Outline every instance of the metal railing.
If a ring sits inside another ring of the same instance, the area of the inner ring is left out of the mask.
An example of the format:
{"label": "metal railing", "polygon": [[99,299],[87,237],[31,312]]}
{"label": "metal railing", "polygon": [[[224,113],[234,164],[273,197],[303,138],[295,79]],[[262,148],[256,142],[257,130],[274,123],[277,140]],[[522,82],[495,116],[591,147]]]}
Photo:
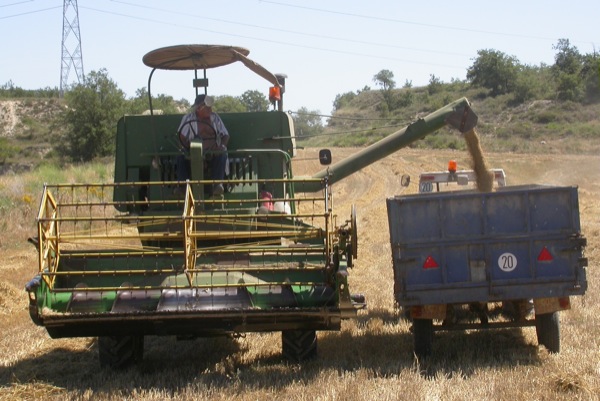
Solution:
{"label": "metal railing", "polygon": [[[287,212],[264,211],[265,199],[236,199],[233,195],[208,199],[194,196],[194,191],[206,183],[189,181],[185,183],[147,182],[119,184],[67,184],[45,185],[38,215],[39,257],[39,271],[48,288],[53,292],[138,290],[264,286],[313,286],[322,281],[325,273],[332,249],[331,194],[326,184],[321,193],[292,199],[285,197],[267,202],[287,202]],[[162,186],[172,188],[175,184],[185,186],[185,195],[173,199],[113,201],[113,192],[117,186],[129,186],[135,191],[143,187]],[[118,212],[125,207],[149,211],[138,214]],[[295,182],[312,180],[278,180],[272,182],[292,187]],[[285,271],[299,273],[286,276]]]}

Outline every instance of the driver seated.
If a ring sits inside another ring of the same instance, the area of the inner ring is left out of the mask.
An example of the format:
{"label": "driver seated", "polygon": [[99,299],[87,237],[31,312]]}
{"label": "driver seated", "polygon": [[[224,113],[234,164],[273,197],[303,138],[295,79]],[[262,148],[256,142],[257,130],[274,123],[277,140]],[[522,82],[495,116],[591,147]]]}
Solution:
{"label": "driver seated", "polygon": [[[189,150],[191,141],[195,139],[202,141],[203,147],[203,154],[208,155],[205,159],[209,163],[210,169],[210,180],[223,181],[225,176],[228,174],[227,170],[228,166],[227,145],[229,141],[229,134],[223,122],[218,114],[212,111],[212,107],[214,103],[214,98],[204,94],[200,94],[196,98],[190,112],[183,117],[178,130],[179,139],[184,148]],[[185,160],[185,156],[182,155],[178,157],[177,168],[177,178],[182,181],[189,179],[191,175],[189,163]],[[212,188],[211,195],[221,195],[224,191],[223,183],[217,183]]]}

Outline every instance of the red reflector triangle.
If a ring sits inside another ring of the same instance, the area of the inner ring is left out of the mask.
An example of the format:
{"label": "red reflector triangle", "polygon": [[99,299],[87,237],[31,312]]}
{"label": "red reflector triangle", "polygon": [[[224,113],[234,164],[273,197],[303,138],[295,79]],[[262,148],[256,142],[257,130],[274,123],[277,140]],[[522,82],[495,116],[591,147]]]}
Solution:
{"label": "red reflector triangle", "polygon": [[439,266],[435,259],[430,256],[428,256],[425,261],[423,265],[424,270],[425,269],[434,268],[438,268]]}
{"label": "red reflector triangle", "polygon": [[544,247],[538,256],[537,260],[540,261],[552,261],[553,259],[552,255],[551,254],[546,247]]}

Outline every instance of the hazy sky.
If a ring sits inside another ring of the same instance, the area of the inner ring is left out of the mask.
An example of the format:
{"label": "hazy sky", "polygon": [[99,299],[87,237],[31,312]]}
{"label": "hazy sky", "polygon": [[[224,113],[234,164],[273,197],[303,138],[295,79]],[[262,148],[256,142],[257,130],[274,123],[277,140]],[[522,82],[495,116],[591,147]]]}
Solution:
{"label": "hazy sky", "polygon": [[[575,1],[533,0],[474,1],[330,0],[167,0],[78,0],[84,73],[105,68],[109,75],[128,96],[133,96],[136,90],[146,86],[151,69],[142,63],[143,55],[156,48],[181,44],[219,44],[246,47],[251,51],[249,57],[273,72],[288,74],[284,110],[296,110],[302,106],[328,115],[336,95],[370,86],[374,88],[373,76],[383,68],[393,72],[397,87],[402,87],[407,80],[414,86],[426,86],[432,74],[447,83],[454,78],[465,79],[467,70],[481,49],[494,49],[516,57],[522,64],[553,64],[556,51],[552,47],[562,38],[566,38],[584,54],[595,52],[600,44],[600,2],[596,0]],[[60,86],[62,53],[63,0],[0,0],[0,86],[11,80],[14,85],[28,89]],[[268,83],[238,63],[208,72],[210,94],[238,96],[247,90],[257,90],[268,94]],[[151,91],[193,101],[192,72],[156,71]],[[68,51],[75,51],[75,42],[73,36],[66,41]],[[75,71],[71,69],[69,81],[76,80]]]}

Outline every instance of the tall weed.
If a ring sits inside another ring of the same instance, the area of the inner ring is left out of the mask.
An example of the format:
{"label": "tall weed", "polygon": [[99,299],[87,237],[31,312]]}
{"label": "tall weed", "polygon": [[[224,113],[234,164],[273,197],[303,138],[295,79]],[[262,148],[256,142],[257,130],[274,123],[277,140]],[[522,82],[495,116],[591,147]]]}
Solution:
{"label": "tall weed", "polygon": [[20,247],[25,245],[28,237],[36,233],[35,222],[39,206],[44,183],[52,184],[63,183],[99,183],[112,181],[113,164],[110,160],[82,165],[59,166],[45,163],[33,171],[20,174],[8,174],[0,177],[0,246]]}

